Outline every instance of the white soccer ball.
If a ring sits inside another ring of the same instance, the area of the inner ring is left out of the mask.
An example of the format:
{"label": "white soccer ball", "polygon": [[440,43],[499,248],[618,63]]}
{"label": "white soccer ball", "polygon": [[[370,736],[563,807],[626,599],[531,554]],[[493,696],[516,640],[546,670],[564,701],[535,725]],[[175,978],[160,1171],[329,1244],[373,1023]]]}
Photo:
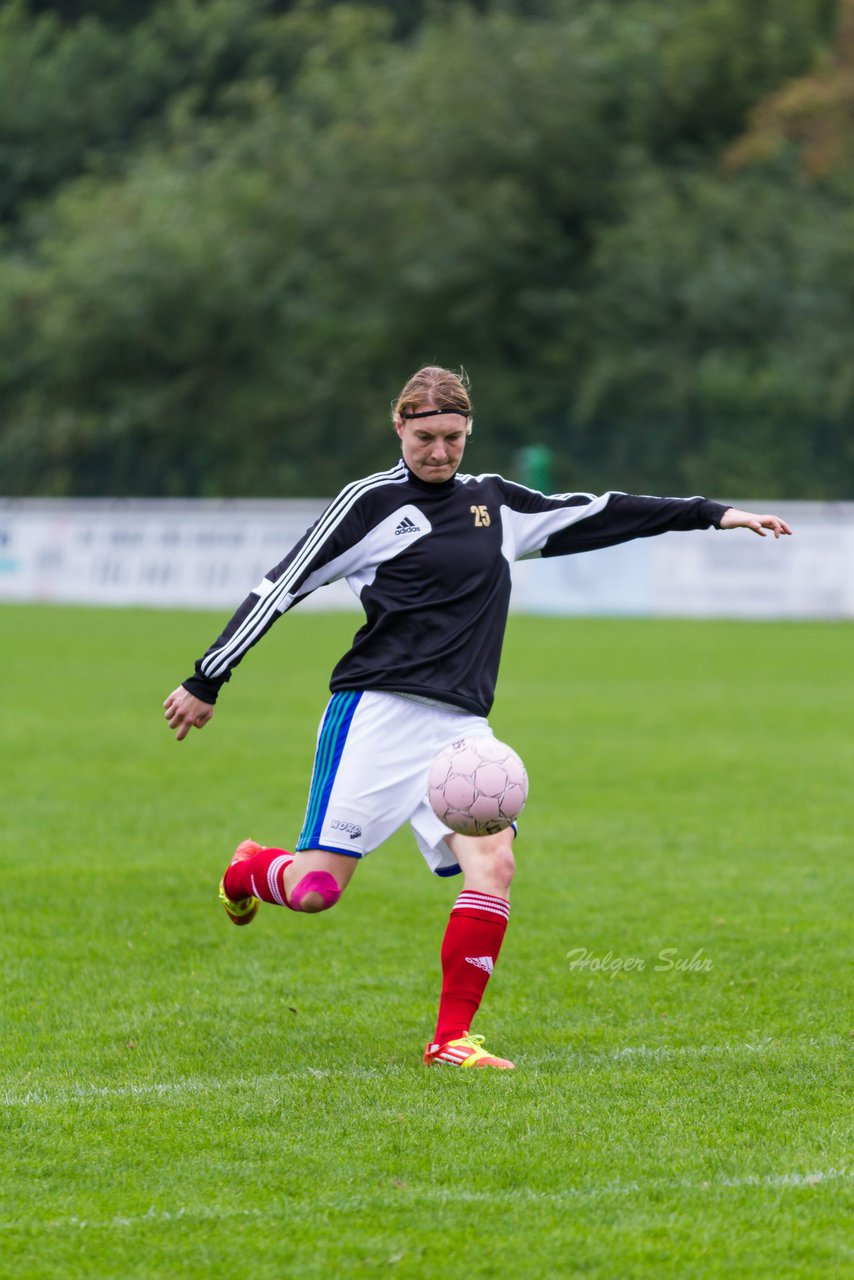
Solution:
{"label": "white soccer ball", "polygon": [[528,795],[528,780],[523,762],[511,747],[491,736],[479,736],[456,740],[438,754],[431,767],[428,779],[428,795],[430,803],[440,820],[454,831],[464,835],[481,836],[497,833],[512,824],[523,808]]}

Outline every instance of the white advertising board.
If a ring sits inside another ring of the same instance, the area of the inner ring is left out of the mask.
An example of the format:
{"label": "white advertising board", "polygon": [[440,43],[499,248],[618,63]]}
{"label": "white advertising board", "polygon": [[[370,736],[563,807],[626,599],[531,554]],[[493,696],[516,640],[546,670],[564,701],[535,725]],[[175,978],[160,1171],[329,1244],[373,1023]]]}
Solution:
{"label": "white advertising board", "polygon": [[750,510],[773,510],[789,522],[795,534],[775,541],[771,535],[761,538],[747,530],[671,533],[588,554],[519,563],[514,569],[514,607],[521,612],[568,614],[759,618],[854,618],[854,504],[737,502]]}
{"label": "white advertising board", "polygon": [[[276,564],[323,509],[325,500],[286,501],[58,500],[0,499],[0,600],[230,609]],[[796,536],[776,541],[743,531],[672,533],[589,554],[523,562],[515,566],[513,608],[518,612],[589,615],[781,618],[854,618],[854,504],[840,504],[770,504],[794,526]],[[318,590],[298,607],[321,609],[360,608],[345,582]],[[751,509],[767,509],[767,503],[744,502]]]}
{"label": "white advertising board", "polygon": [[[1,500],[0,505],[0,600],[211,608],[235,606],[285,554],[326,505],[322,500],[285,502],[245,501],[93,500]],[[344,582],[316,592],[299,607],[332,609],[359,605]]]}

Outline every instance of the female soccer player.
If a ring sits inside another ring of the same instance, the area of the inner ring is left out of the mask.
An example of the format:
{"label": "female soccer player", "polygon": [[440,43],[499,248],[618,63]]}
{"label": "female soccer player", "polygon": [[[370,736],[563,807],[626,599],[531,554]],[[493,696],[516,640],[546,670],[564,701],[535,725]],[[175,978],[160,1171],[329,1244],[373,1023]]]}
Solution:
{"label": "female soccer player", "polygon": [[458,738],[492,733],[488,724],[509,604],[512,561],[523,557],[572,554],[672,530],[749,528],[761,536],[792,532],[777,516],[753,514],[697,497],[681,499],[610,493],[547,496],[494,474],[470,476],[458,472],[473,421],[465,377],[432,365],[410,377],[394,405],[392,417],[403,455],[394,467],[349,484],[243,603],[187,680],[165,699],[165,717],[179,740],[210,721],[218,693],[244,655],[285,611],[325,583],[345,577],[365,610],[366,620],[330,677],[331,698],[321,721],[305,819],[293,853],[244,840],[237,848],[219,886],[222,903],[234,924],[249,924],[263,901],[301,912],[321,912],[335,905],[362,859],[408,820],[429,868],[439,877],[463,873],[463,888],[451,911],[441,950],[443,978],[436,1031],[424,1054],[424,1063],[509,1070],[515,1064],[488,1053],[470,1028],[500,950],[509,917],[509,890],[514,871],[513,828],[485,837],[463,837],[442,824],[426,800],[426,778],[437,751]]}

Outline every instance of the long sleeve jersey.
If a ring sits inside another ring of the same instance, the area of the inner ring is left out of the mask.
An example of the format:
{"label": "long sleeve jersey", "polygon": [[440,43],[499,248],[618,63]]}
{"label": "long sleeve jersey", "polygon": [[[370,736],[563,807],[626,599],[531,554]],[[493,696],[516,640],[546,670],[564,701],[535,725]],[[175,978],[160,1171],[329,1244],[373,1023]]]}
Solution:
{"label": "long sleeve jersey", "polygon": [[403,463],[348,485],[283,559],[246,598],[183,686],[210,704],[239,662],[280,616],[320,586],[344,577],[364,608],[366,619],[331,675],[330,690],[382,690],[423,697],[486,716],[492,706],[511,592],[511,562],[528,557],[565,555],[597,549],[669,531],[718,527],[727,506],[701,498],[665,498],[610,492],[600,496],[582,493],[547,496],[492,473],[478,476],[459,474],[439,484],[420,480]]}

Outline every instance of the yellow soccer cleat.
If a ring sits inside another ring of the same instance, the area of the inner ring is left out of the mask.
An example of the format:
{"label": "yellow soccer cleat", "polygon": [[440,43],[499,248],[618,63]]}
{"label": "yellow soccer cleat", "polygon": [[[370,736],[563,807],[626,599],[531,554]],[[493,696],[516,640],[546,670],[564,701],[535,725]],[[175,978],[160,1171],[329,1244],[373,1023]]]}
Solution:
{"label": "yellow soccer cleat", "polygon": [[[252,921],[257,913],[260,903],[258,898],[251,896],[237,900],[233,900],[228,897],[225,890],[225,873],[220,881],[219,892],[219,898],[230,920],[236,925],[240,926],[248,924]],[[264,847],[251,840],[246,840],[237,846],[229,867],[252,856]]]}
{"label": "yellow soccer cleat", "polygon": [[473,1036],[468,1033],[462,1037],[449,1041],[442,1045],[435,1043],[427,1044],[423,1060],[426,1065],[447,1065],[466,1068],[476,1068],[515,1069],[515,1064],[508,1060],[497,1057],[488,1053],[482,1048],[484,1037],[480,1035]]}

